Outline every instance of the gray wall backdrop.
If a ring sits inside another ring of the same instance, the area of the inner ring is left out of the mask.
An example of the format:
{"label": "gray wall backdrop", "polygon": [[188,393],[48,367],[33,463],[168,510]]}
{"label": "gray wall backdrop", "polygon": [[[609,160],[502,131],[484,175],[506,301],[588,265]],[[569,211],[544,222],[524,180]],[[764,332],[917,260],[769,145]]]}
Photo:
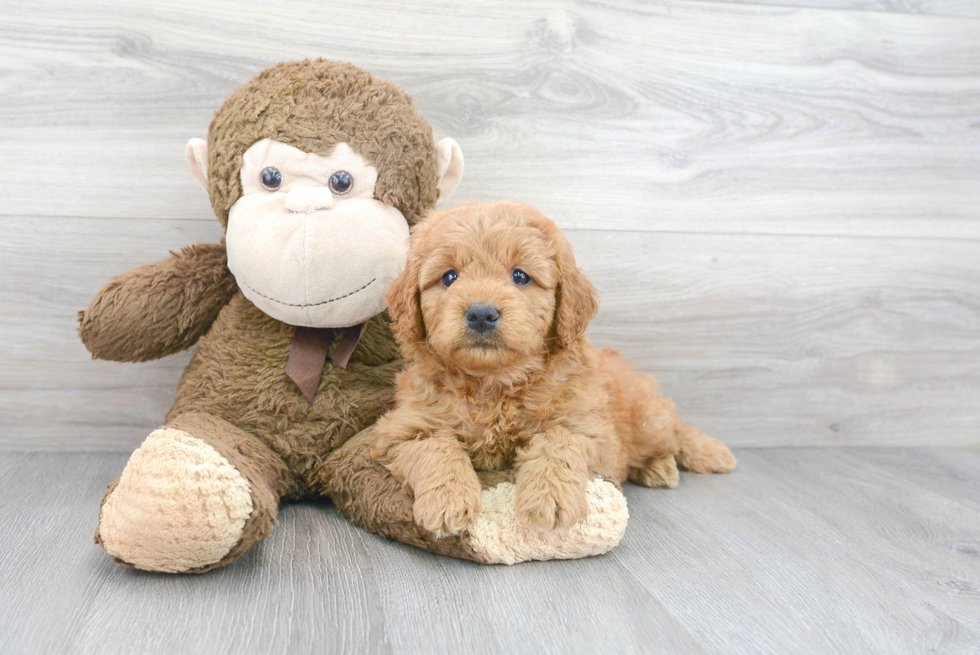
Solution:
{"label": "gray wall backdrop", "polygon": [[581,264],[603,293],[602,313],[590,329],[596,343],[621,349],[660,380],[691,421],[733,445],[980,444],[980,3],[968,0],[786,0],[755,2],[436,0],[369,3],[85,0],[2,1],[0,11],[0,448],[129,450],[163,419],[188,353],[144,365],[93,362],[75,336],[75,314],[110,276],[193,242],[221,238],[209,204],[184,165],[184,143],[205,133],[213,112],[236,86],[273,62],[317,56],[348,60],[407,87],[439,136],[451,135],[463,145],[468,171],[454,201],[514,198],[537,205],[567,229]]}

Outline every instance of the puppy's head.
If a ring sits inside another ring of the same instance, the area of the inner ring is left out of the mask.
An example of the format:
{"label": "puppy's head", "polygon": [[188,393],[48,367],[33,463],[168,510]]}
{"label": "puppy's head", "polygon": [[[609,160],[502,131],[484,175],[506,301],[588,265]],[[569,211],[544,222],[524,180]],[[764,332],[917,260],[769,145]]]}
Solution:
{"label": "puppy's head", "polygon": [[435,214],[414,229],[406,268],[390,287],[386,296],[396,335],[407,355],[415,359],[431,356],[474,375],[523,367],[569,345],[583,333],[598,307],[596,290],[577,267],[570,244],[555,224],[532,207],[516,202],[468,204],[453,210]]}

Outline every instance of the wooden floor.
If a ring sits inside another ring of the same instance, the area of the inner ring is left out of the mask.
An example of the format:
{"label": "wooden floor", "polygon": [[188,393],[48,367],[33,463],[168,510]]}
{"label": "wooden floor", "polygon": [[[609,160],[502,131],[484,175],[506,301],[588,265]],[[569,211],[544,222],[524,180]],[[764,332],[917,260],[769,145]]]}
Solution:
{"label": "wooden floor", "polygon": [[488,567],[438,557],[384,540],[353,527],[327,503],[285,507],[275,534],[235,565],[201,576],[170,576],[141,573],[114,565],[90,540],[103,487],[125,463],[125,455],[113,453],[0,453],[0,653],[204,652],[208,653],[501,652],[653,652],[976,653],[980,647],[980,450],[912,448],[739,449],[740,468],[733,476],[684,476],[677,491],[656,491],[628,486],[631,520],[624,542],[609,555],[585,560]]}
{"label": "wooden floor", "polygon": [[[980,0],[517,0],[243,3],[232,0],[0,0],[0,168],[4,173],[0,261],[0,653],[638,652],[980,653],[980,87]],[[453,201],[519,199],[540,207],[567,231],[581,266],[602,292],[602,309],[589,331],[598,345],[615,347],[658,376],[687,419],[736,447],[742,468],[727,477],[686,476],[674,492],[628,488],[633,519],[622,546],[602,558],[491,568],[436,557],[363,533],[326,504],[286,507],[274,536],[227,569],[196,578],[142,574],[113,565],[91,541],[103,487],[168,411],[189,352],[141,365],[93,362],[76,336],[76,314],[111,276],[197,241],[217,242],[223,235],[183,159],[186,140],[205,135],[214,112],[231,91],[271,63],[317,56],[347,60],[406,87],[438,137],[453,136],[466,154],[466,175]]]}

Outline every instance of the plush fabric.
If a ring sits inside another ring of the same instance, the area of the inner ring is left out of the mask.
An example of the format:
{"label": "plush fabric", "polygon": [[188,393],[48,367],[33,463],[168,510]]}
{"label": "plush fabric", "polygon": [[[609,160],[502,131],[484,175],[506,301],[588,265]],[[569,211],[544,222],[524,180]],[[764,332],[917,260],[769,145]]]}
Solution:
{"label": "plush fabric", "polygon": [[152,360],[182,351],[192,346],[208,330],[220,311],[237,291],[237,285],[227,266],[227,256],[223,244],[199,244],[183,248],[166,260],[146,264],[112,279],[94,298],[87,309],[79,313],[79,335],[94,357],[111,361],[140,362]]}
{"label": "plush fabric", "polygon": [[[202,572],[235,560],[273,530],[277,508],[282,500],[329,496],[352,520],[375,532],[439,553],[486,562],[604,552],[608,544],[570,533],[564,539],[580,543],[530,547],[518,542],[541,542],[533,535],[513,533],[515,543],[478,550],[468,535],[442,540],[411,522],[411,495],[368,455],[374,421],[392,405],[394,377],[404,364],[385,312],[370,317],[345,369],[327,359],[312,403],[287,374],[286,367],[296,326],[267,314],[249,300],[233,274],[223,244],[192,246],[113,278],[79,316],[79,335],[94,357],[119,361],[147,361],[197,345],[196,353],[182,376],[164,426],[148,437],[104,496],[96,540],[121,564],[157,571]],[[241,169],[246,151],[265,138],[318,157],[357,155],[378,173],[373,198],[332,199],[329,215],[345,203],[378,203],[413,224],[454,188],[462,171],[462,157],[455,142],[441,141],[438,157],[430,128],[403,90],[349,64],[319,60],[279,64],[237,89],[213,118],[207,143],[192,139],[185,154],[195,176],[207,186],[216,215],[224,227],[243,196]],[[354,270],[377,241],[337,238],[330,265]],[[255,256],[275,257],[278,253],[259,250]],[[505,520],[497,513],[487,521]],[[327,230],[318,239],[332,238]]]}
{"label": "plush fabric", "polygon": [[[227,235],[229,264],[244,295],[265,313],[289,324],[310,327],[347,327],[361,323],[385,310],[383,291],[401,271],[408,246],[408,226],[398,211],[376,200],[357,198],[338,202],[330,211],[330,220],[287,211],[239,211],[240,203],[233,208]],[[292,189],[290,196],[301,190]]]}
{"label": "plush fabric", "polygon": [[597,478],[587,483],[588,513],[586,520],[568,531],[541,531],[528,526],[517,519],[514,501],[513,470],[478,472],[482,490],[482,511],[471,520],[465,533],[436,539],[414,521],[412,509],[412,497],[404,485],[386,473],[385,468],[369,453],[378,436],[374,427],[362,432],[332,454],[319,471],[319,483],[323,492],[331,497],[339,509],[353,521],[374,532],[440,554],[488,564],[514,564],[531,560],[570,559],[603,554],[615,547],[624,535],[628,519],[626,500],[620,490],[612,483]]}
{"label": "plush fabric", "polygon": [[515,512],[515,485],[506,481],[482,492],[482,510],[468,525],[470,547],[486,561],[506,564],[545,559],[574,559],[605,553],[618,545],[625,532],[629,516],[626,501],[618,487],[611,482],[596,478],[586,483],[586,497],[589,505],[586,518],[572,527],[568,532],[536,530],[519,520]]}
{"label": "plush fabric", "polygon": [[[139,568],[155,571],[178,572],[211,565],[221,560],[241,539],[246,522],[254,512],[249,482],[228,460],[205,442],[184,431],[170,427],[154,431],[133,455],[113,492],[107,496],[102,508],[98,533],[101,544],[110,555],[124,562],[136,562]],[[187,505],[197,506],[199,511],[187,513]]]}
{"label": "plush fabric", "polygon": [[346,143],[365,158],[378,172],[376,199],[401,210],[411,225],[435,205],[438,196],[435,146],[430,125],[416,110],[409,95],[396,85],[349,64],[319,59],[285,63],[267,69],[239,88],[227,99],[212,123],[208,139],[210,158],[208,176],[212,204],[223,226],[227,223],[228,213],[242,193],[239,171],[244,153],[259,140],[271,138],[309,153],[327,156],[338,143]]}
{"label": "plush fabric", "polygon": [[[329,187],[329,180],[334,173],[341,171],[349,173],[353,181],[350,189],[342,195],[341,200],[356,198],[373,199],[378,175],[377,169],[345,143],[341,142],[326,156],[308,153],[273,139],[263,139],[249,148],[243,156],[240,178],[244,194],[262,190],[260,172],[267,167],[274,167],[282,174],[282,185],[274,191],[287,195],[294,189],[300,188],[305,190],[322,192],[331,202],[333,196]],[[309,206],[300,208],[289,208],[293,211],[311,211],[320,207]]]}

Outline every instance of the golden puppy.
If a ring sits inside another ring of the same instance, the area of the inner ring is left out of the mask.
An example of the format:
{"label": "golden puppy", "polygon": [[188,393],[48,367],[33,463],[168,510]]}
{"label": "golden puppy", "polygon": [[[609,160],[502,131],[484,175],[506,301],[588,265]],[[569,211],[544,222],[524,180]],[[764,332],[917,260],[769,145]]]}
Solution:
{"label": "golden puppy", "polygon": [[587,515],[586,482],[597,475],[620,484],[627,479],[651,487],[675,487],[678,480],[676,464],[695,472],[730,472],[737,464],[728,447],[679,420],[673,403],[659,395],[654,377],[637,372],[613,350],[597,352],[583,332],[598,308],[596,290],[577,267],[570,245],[556,225],[532,207],[516,202],[472,204],[435,215],[414,229],[407,266],[385,295],[396,334],[410,363],[397,379],[397,406],[377,423],[379,437],[372,451],[414,494],[414,518],[421,527],[438,534],[458,534],[481,508],[481,486],[474,468],[492,470],[514,468],[517,518],[542,530],[567,529]]}

